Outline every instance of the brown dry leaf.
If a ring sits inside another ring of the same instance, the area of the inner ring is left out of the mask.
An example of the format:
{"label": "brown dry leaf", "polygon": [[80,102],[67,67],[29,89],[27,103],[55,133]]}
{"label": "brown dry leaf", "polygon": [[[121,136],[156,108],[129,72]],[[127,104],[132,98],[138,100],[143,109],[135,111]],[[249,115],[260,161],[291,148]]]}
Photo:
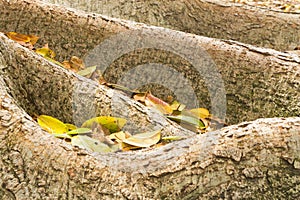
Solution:
{"label": "brown dry leaf", "polygon": [[5,33],[7,37],[17,42],[21,45],[26,47],[30,49],[31,49],[35,48],[33,46],[37,41],[40,38],[34,35],[26,35],[14,32],[8,32],[6,33]]}
{"label": "brown dry leaf", "polygon": [[63,66],[68,69],[73,70],[71,71],[77,72],[84,69],[85,67],[83,60],[82,60],[76,56],[72,56],[68,61],[66,60],[62,62]]}

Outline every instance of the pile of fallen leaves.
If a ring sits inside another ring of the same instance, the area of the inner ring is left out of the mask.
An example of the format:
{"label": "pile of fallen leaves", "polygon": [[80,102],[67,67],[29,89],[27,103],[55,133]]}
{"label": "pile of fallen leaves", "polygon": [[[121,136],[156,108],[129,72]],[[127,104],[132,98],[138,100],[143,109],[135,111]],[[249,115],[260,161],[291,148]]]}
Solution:
{"label": "pile of fallen leaves", "polygon": [[[57,137],[65,140],[75,146],[96,152],[114,152],[120,150],[124,151],[149,147],[157,147],[165,144],[173,140],[179,140],[182,138],[178,136],[161,137],[161,130],[157,130],[133,135],[128,132],[121,130],[126,123],[126,119],[107,116],[101,116],[87,120],[79,128],[72,124],[65,123],[53,117],[45,115],[41,115],[36,117],[38,123],[43,129]],[[13,32],[7,32],[7,37],[32,50],[46,59],[51,62],[74,72],[80,75],[98,82],[100,84],[130,93],[132,98],[144,104],[149,107],[154,109],[171,120],[177,122],[182,126],[197,133],[204,133],[226,124],[217,118],[210,114],[208,110],[204,108],[186,109],[186,106],[175,100],[170,104],[156,97],[149,92],[142,92],[129,89],[123,86],[109,83],[105,81],[96,66],[85,67],[84,63],[80,58],[73,56],[68,60],[61,62],[55,60],[56,53],[46,44],[41,48],[34,47],[39,38],[33,35],[25,35]]]}
{"label": "pile of fallen leaves", "polygon": [[102,116],[93,118],[86,121],[79,128],[72,124],[64,123],[57,119],[50,116],[45,115],[41,115],[37,117],[38,123],[43,129],[52,134],[56,137],[63,139],[68,142],[75,146],[91,151],[96,152],[106,153],[111,152],[115,152],[119,150],[126,151],[135,149],[139,149],[145,147],[149,147],[155,145],[160,142],[161,145],[165,143],[170,140],[178,140],[182,138],[178,137],[161,137],[161,130],[157,130],[150,132],[148,132],[132,135],[128,132],[120,130],[126,123],[126,119],[113,117],[109,116]]}
{"label": "pile of fallen leaves", "polygon": [[296,13],[300,13],[300,0],[227,0],[230,2],[239,3],[247,5],[259,7],[264,8],[268,8],[268,9],[280,11],[285,12]]}

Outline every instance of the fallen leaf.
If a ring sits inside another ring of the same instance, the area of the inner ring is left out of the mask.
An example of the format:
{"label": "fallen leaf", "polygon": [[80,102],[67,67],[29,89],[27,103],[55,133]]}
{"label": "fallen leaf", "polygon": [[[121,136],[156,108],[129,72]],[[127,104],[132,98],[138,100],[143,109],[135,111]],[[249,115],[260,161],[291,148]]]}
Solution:
{"label": "fallen leaf", "polygon": [[84,69],[85,67],[83,60],[82,60],[76,56],[72,56],[69,60],[66,60],[62,62],[62,65],[66,68],[71,70],[75,72],[77,72]]}
{"label": "fallen leaf", "polygon": [[42,128],[48,132],[54,134],[52,133],[60,134],[65,133],[69,131],[68,127],[62,122],[59,120],[53,117],[45,115],[40,115],[37,119],[38,123]]}
{"label": "fallen leaf", "polygon": [[15,41],[24,46],[30,48],[28,49],[33,49],[33,45],[36,43],[39,38],[40,37],[38,37],[34,35],[26,35],[14,32],[9,32],[5,33],[7,37]]}
{"label": "fallen leaf", "polygon": [[135,146],[125,143],[121,142],[123,143],[120,143],[120,149],[123,151],[127,151],[141,149],[142,147]]}
{"label": "fallen leaf", "polygon": [[182,104],[175,100],[176,101],[173,101],[171,105],[170,105],[173,111],[180,111],[180,112],[184,110],[186,106],[187,105]]}
{"label": "fallen leaf", "polygon": [[85,77],[90,78],[95,71],[96,71],[97,67],[95,66],[90,66],[92,67],[87,67],[87,68],[77,72],[77,74]]}
{"label": "fallen leaf", "polygon": [[58,138],[65,139],[70,139],[71,141],[72,137],[72,136],[69,135],[64,133],[65,134],[62,134],[58,133],[60,134],[54,133],[53,135]]}
{"label": "fallen leaf", "polygon": [[35,52],[42,56],[46,58],[54,59],[56,55],[55,52],[48,47],[48,45],[47,43],[44,47],[36,49]]}
{"label": "fallen leaf", "polygon": [[147,93],[138,93],[134,95],[133,98],[137,101],[143,102],[144,104],[146,97]]}
{"label": "fallen leaf", "polygon": [[205,125],[202,120],[199,119],[195,117],[191,116],[184,115],[180,114],[182,115],[172,116],[167,116],[167,118],[168,118],[179,123],[192,125],[193,126],[198,129],[204,129],[206,128]]}
{"label": "fallen leaf", "polygon": [[119,132],[126,123],[126,119],[114,117],[108,116],[99,116],[101,117],[96,117],[88,120],[83,123],[81,127],[86,128],[92,128],[93,123],[97,123],[108,129],[109,129],[110,133]]}
{"label": "fallen leaf", "polygon": [[85,67],[83,60],[79,58],[76,56],[72,56],[69,61],[70,61],[71,67],[77,70],[77,71],[80,70],[84,69]]}
{"label": "fallen leaf", "polygon": [[161,112],[163,114],[172,114],[173,110],[169,104],[158,98],[154,96],[150,93],[150,92],[146,94],[145,101],[145,105],[149,107],[153,107],[154,108]]}
{"label": "fallen leaf", "polygon": [[122,143],[122,141],[132,136],[130,133],[122,131],[118,132],[108,135],[110,136],[108,137],[112,140],[117,142],[118,143]]}
{"label": "fallen leaf", "polygon": [[67,123],[64,125],[66,125],[69,131],[76,129],[78,128],[76,126],[72,124]]}
{"label": "fallen leaf", "polygon": [[205,108],[194,108],[196,109],[192,109],[188,111],[193,114],[195,116],[199,118],[206,118],[210,117],[210,115],[209,111]]}
{"label": "fallen leaf", "polygon": [[87,134],[92,133],[92,130],[88,128],[79,128],[66,132],[67,135],[72,135]]}
{"label": "fallen leaf", "polygon": [[104,143],[108,145],[112,145],[115,143],[107,136],[110,135],[110,131],[106,128],[102,126],[102,125],[95,122],[94,122],[92,126],[92,134],[89,136],[91,137],[100,141],[100,142]]}
{"label": "fallen leaf", "polygon": [[166,99],[166,102],[170,104],[173,102],[174,102],[174,97],[170,95],[168,95]]}
{"label": "fallen leaf", "polygon": [[30,37],[27,35],[22,34],[14,32],[8,32],[4,34],[8,35],[6,36],[13,40],[17,42],[23,42],[25,43],[30,42]]}
{"label": "fallen leaf", "polygon": [[116,151],[107,145],[97,140],[85,135],[78,135],[71,138],[71,143],[74,147],[75,146],[85,149],[89,151],[103,153],[115,152],[113,151]]}
{"label": "fallen leaf", "polygon": [[161,138],[161,130],[157,130],[157,131],[148,132],[137,134],[123,140],[121,141],[124,143],[137,147],[149,147],[159,142]]}

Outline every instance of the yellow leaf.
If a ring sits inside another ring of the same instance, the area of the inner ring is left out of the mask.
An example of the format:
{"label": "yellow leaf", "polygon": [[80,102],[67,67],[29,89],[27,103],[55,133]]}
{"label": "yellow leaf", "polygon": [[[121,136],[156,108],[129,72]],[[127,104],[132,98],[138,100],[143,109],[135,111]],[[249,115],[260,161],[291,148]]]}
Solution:
{"label": "yellow leaf", "polygon": [[201,118],[206,118],[210,117],[210,114],[208,110],[204,108],[197,108],[189,110],[189,112],[196,116],[196,117]]}
{"label": "yellow leaf", "polygon": [[60,134],[68,132],[68,128],[64,123],[57,119],[53,117],[45,115],[40,115],[37,119],[38,123],[42,128],[48,132],[54,134],[52,133]]}
{"label": "yellow leaf", "polygon": [[56,55],[55,52],[48,47],[48,45],[47,43],[44,47],[36,49],[35,52],[43,56],[44,57],[45,57],[49,58],[54,59]]}
{"label": "yellow leaf", "polygon": [[123,140],[122,142],[133,146],[140,147],[149,147],[157,143],[158,143],[161,138],[161,130],[157,130],[157,131],[148,132],[137,134]]}
{"label": "yellow leaf", "polygon": [[121,130],[122,128],[126,123],[126,119],[114,117],[108,116],[99,116],[101,117],[96,117],[88,120],[83,123],[81,127],[86,128],[92,128],[93,123],[97,123],[108,129],[111,133],[117,132]]}
{"label": "yellow leaf", "polygon": [[76,125],[66,123],[65,125],[66,125],[69,131],[70,131],[78,128],[75,126]]}
{"label": "yellow leaf", "polygon": [[185,109],[186,105],[182,104],[175,100],[175,101],[172,102],[171,106],[172,110],[176,111],[176,110],[181,112],[182,111]]}
{"label": "yellow leaf", "polygon": [[117,142],[118,143],[120,143],[127,138],[131,137],[132,135],[130,133],[122,131],[118,132],[117,132],[109,135],[109,139],[110,139]]}

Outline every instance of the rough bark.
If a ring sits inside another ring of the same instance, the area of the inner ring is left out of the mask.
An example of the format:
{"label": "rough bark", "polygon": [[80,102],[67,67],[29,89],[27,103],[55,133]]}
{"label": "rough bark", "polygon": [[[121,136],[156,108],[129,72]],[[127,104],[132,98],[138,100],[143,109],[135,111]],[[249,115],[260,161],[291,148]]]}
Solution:
{"label": "rough bark", "polygon": [[[270,199],[295,198],[299,197],[300,171],[299,147],[300,141],[300,117],[262,119],[230,126],[217,131],[201,135],[195,135],[173,123],[140,104],[135,102],[122,93],[99,85],[48,62],[28,49],[24,48],[0,34],[1,103],[0,166],[0,198],[5,199],[89,199],[210,199]],[[113,34],[128,30],[141,30],[155,38],[170,36],[174,42],[179,41],[200,46],[212,57],[223,78],[227,95],[228,119],[234,122],[255,119],[259,117],[299,116],[299,86],[300,78],[298,57],[268,49],[263,49],[231,41],[222,41],[144,25],[86,14],[34,1],[3,1],[0,5],[1,14],[0,23],[1,31],[15,31],[36,34],[42,36],[43,41],[49,41],[50,45],[54,45],[60,59],[73,55],[83,56],[87,52]],[[174,134],[187,135],[187,139],[169,144],[160,148],[131,152],[108,154],[95,154],[73,147],[41,130],[28,114],[47,114],[55,116],[65,121],[79,123],[93,115],[108,115],[113,113],[112,108],[120,111],[113,114],[124,115],[124,109],[130,114],[126,116],[131,123],[128,129],[135,129],[133,125],[146,130],[161,127],[164,135]],[[179,69],[182,63],[189,65],[185,60],[158,50],[136,51],[131,53],[113,63],[106,75],[114,80],[115,68],[120,72],[132,64],[141,63],[141,59],[152,59],[156,62],[163,61],[167,58],[171,64]],[[195,91],[204,81],[183,70],[195,83]],[[112,97],[117,97],[117,102],[112,105]],[[193,47],[187,46],[188,50]]]}
{"label": "rough bark", "polygon": [[[161,63],[182,73],[190,83],[193,92],[198,98],[197,106],[210,108],[222,118],[227,106],[227,121],[233,124],[248,120],[252,120],[262,117],[279,117],[299,116],[299,90],[295,89],[299,86],[299,56],[279,52],[268,49],[262,49],[230,41],[222,41],[175,31],[147,26],[117,19],[108,19],[102,16],[82,13],[56,6],[28,1],[4,1],[1,5],[0,31],[16,31],[22,33],[29,33],[41,36],[41,44],[48,42],[57,54],[59,60],[67,59],[72,55],[87,57],[92,50],[113,36],[129,31],[121,36],[130,41],[132,35],[136,38],[139,33],[150,40],[155,37],[155,45],[161,46],[160,50],[150,48],[142,50],[138,48],[112,60],[108,65],[105,71],[105,77],[111,82],[118,82],[125,72],[139,65],[150,63]],[[185,52],[188,57],[197,57],[197,64],[201,66],[200,70],[196,70],[189,60],[181,56],[165,50],[166,46],[175,49],[175,53]],[[152,88],[153,93],[161,98],[169,94],[164,88]],[[178,86],[179,90],[184,88],[185,84],[178,84],[176,79],[168,77],[160,78],[166,80],[172,85]],[[185,93],[180,101],[192,106],[195,102],[190,102],[191,96]],[[110,53],[114,54],[114,49],[118,48],[118,40],[107,44],[114,47]],[[213,105],[212,98],[223,106],[218,107]],[[138,83],[139,73],[130,81]],[[97,66],[102,61],[94,57]],[[143,43],[143,38],[136,43]],[[220,84],[219,88],[213,85]],[[214,71],[210,69],[215,69],[216,73],[212,74]]]}
{"label": "rough bark", "polygon": [[185,0],[174,0],[160,1],[156,0],[146,1],[138,1],[132,0],[124,1],[114,0],[110,1],[102,0],[44,0],[44,1],[62,4],[78,9],[90,12],[94,12],[113,17],[131,20],[148,24],[164,27],[214,38],[229,39],[251,44],[283,51],[292,50],[300,44],[300,36],[298,33],[300,30],[300,14],[288,13],[238,4],[230,3],[220,0],[195,0],[191,1]]}

